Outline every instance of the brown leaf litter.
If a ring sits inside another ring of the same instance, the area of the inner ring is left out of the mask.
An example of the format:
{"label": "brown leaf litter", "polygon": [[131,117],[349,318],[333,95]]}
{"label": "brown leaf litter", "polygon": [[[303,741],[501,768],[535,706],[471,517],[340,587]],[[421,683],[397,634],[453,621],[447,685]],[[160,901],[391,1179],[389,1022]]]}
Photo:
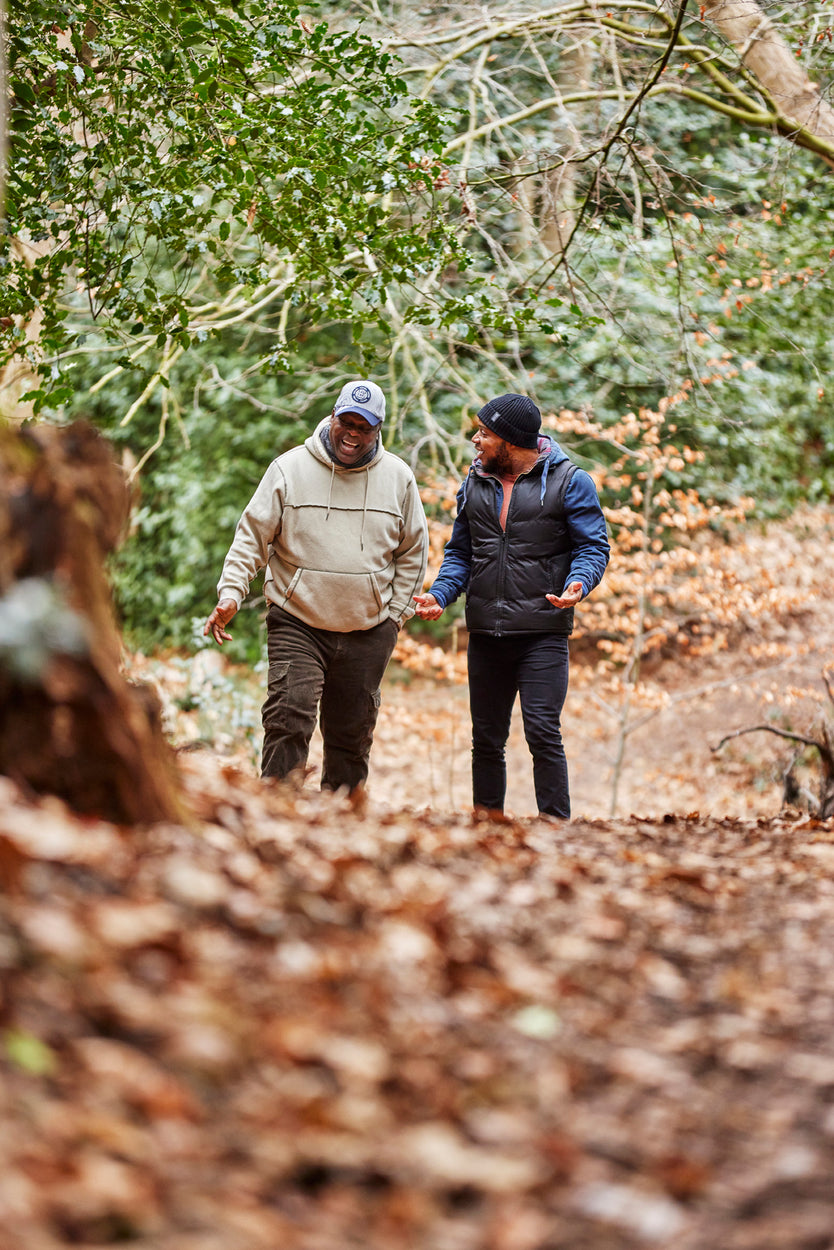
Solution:
{"label": "brown leaf litter", "polygon": [[129,1244],[147,1250],[395,1250],[664,1250],[824,1250],[834,1238],[834,880],[834,824],[792,815],[773,820],[666,817],[474,825],[464,815],[415,810],[364,816],[337,797],[268,788],[203,752],[183,758],[195,827],[159,823],[135,832],[74,816],[54,800],[31,801],[0,779],[2,1030],[0,1037],[0,1247],[33,1250]]}

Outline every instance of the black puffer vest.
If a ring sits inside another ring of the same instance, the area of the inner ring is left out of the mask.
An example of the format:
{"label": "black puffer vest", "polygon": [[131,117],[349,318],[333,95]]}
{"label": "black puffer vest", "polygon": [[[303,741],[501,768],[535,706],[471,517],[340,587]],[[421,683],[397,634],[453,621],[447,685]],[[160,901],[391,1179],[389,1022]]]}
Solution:
{"label": "black puffer vest", "polygon": [[560,594],[565,587],[570,567],[572,550],[564,506],[565,491],[577,467],[567,459],[549,467],[544,502],[541,498],[542,476],[545,462],[543,458],[526,474],[516,479],[510,500],[505,530],[501,529],[496,499],[497,485],[494,478],[471,471],[467,481],[464,506],[472,540],[472,561],[466,601],[466,624],[470,632],[500,635],[539,632],[570,634],[573,627],[573,609],[555,609],[544,597],[547,593]]}

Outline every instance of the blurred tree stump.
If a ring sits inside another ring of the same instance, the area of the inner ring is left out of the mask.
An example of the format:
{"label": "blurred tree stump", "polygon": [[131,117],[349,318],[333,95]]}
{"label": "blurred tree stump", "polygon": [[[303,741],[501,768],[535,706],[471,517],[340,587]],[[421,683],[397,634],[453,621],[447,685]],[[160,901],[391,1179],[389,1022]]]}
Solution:
{"label": "blurred tree stump", "polygon": [[126,824],[183,818],[175,767],[150,693],[129,684],[120,671],[120,642],[103,561],[124,533],[129,504],[128,487],[105,439],[85,422],[66,427],[0,428],[0,772],[37,792],[58,795],[76,810]]}

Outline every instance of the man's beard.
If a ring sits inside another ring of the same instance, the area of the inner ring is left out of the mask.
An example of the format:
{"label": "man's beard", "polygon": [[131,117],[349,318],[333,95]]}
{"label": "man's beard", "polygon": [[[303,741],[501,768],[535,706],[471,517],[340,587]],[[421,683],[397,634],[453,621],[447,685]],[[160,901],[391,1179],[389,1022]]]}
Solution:
{"label": "man's beard", "polygon": [[505,444],[498,449],[488,458],[481,457],[481,465],[484,470],[499,477],[512,476],[512,463],[509,451]]}

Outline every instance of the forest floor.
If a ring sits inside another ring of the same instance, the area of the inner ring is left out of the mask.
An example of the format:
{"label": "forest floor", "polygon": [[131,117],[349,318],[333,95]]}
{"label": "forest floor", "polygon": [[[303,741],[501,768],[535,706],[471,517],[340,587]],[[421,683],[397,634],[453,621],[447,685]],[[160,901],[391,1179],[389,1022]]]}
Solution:
{"label": "forest floor", "polygon": [[[673,658],[646,676],[670,701],[630,740],[621,790],[623,815],[609,819],[612,720],[579,664],[565,726],[573,771],[575,820],[553,827],[533,817],[524,742],[512,741],[511,821],[474,824],[468,813],[464,688],[418,678],[388,682],[374,758],[372,795],[362,811],[337,796],[261,784],[241,735],[253,732],[247,703],[213,660],[203,674],[212,700],[191,689],[175,702],[180,734],[194,746],[178,755],[192,820],[131,830],[71,814],[57,799],[29,797],[0,777],[0,1111],[0,1250],[130,1245],[145,1250],[830,1250],[834,1247],[834,823],[780,807],[776,740],[766,733],[736,740],[718,757],[709,750],[723,731],[759,721],[768,708],[798,720],[814,702],[790,687],[820,687],[820,667],[832,656],[832,543],[786,527],[762,533],[762,556],[789,567],[796,609],[691,669]],[[222,753],[194,743],[211,723],[209,703],[224,701]],[[170,684],[195,678],[166,660]]]}
{"label": "forest floor", "polygon": [[[823,710],[830,707],[821,676],[823,666],[834,662],[834,508],[799,511],[788,521],[748,529],[741,559],[785,589],[780,615],[742,617],[726,646],[712,650],[706,637],[703,655],[649,656],[643,661],[640,684],[632,700],[614,815],[660,815],[671,812],[748,817],[779,812],[784,770],[796,747],[769,732],[743,736],[714,751],[724,734],[760,723],[812,734]],[[463,640],[455,663],[443,656],[444,671],[456,671],[457,680],[439,680],[394,661],[388,670],[372,756],[369,801],[379,814],[424,806],[463,813],[470,807],[470,729]],[[177,661],[136,664],[137,676],[153,675],[169,704],[174,741],[210,743],[245,771],[257,774],[264,675],[230,670],[217,649],[200,653],[189,666]],[[623,693],[598,675],[589,647],[573,639],[571,681],[562,722],[569,763],[574,816],[595,818],[612,814],[614,767],[622,725]],[[530,760],[517,707],[507,749],[507,811],[521,818],[536,815]],[[321,742],[317,732],[312,743],[308,783],[314,789],[320,772]],[[801,779],[810,784],[815,770],[811,757],[800,770]]]}

